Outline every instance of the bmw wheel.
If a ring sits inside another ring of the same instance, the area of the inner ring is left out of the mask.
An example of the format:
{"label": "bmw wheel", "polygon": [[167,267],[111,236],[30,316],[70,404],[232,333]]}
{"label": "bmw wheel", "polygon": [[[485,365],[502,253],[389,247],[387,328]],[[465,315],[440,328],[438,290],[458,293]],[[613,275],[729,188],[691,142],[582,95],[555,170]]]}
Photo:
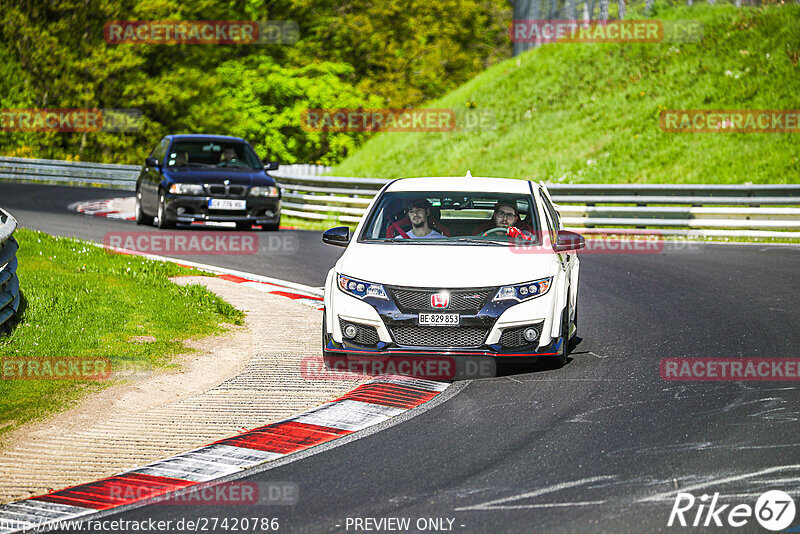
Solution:
{"label": "bmw wheel", "polygon": [[167,214],[165,194],[162,190],[159,195],[158,214],[158,228],[163,229],[167,229],[175,227],[175,222],[169,219]]}
{"label": "bmw wheel", "polygon": [[141,194],[137,187],[135,198],[135,218],[136,224],[141,225],[152,225],[154,221],[154,217],[145,214],[142,209],[141,202]]}

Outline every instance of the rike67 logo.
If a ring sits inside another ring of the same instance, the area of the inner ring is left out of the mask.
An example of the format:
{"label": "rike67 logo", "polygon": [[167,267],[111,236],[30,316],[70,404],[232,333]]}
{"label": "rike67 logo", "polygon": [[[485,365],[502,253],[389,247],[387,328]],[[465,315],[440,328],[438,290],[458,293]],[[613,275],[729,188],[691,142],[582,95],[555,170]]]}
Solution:
{"label": "rike67 logo", "polygon": [[674,526],[709,527],[713,526],[738,528],[747,525],[755,517],[756,521],[765,529],[776,532],[787,529],[795,519],[796,509],[794,501],[790,495],[780,490],[770,490],[761,495],[756,501],[754,507],[746,503],[732,504],[719,504],[720,494],[715,492],[712,498],[705,493],[697,499],[690,493],[678,492],[666,526]]}

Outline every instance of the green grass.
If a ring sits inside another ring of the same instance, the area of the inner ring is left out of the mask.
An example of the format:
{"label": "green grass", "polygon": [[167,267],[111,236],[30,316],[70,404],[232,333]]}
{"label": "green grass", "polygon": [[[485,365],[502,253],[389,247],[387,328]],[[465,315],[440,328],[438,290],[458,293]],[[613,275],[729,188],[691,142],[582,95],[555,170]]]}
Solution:
{"label": "green grass", "polygon": [[[115,371],[146,370],[173,367],[172,356],[187,351],[182,341],[192,337],[221,333],[226,330],[224,323],[243,324],[243,314],[202,286],[192,285],[181,287],[167,280],[172,276],[204,274],[171,263],[154,261],[134,256],[120,255],[75,239],[56,237],[20,228],[15,234],[20,246],[18,253],[20,286],[27,306],[10,334],[0,334],[0,358],[109,358]],[[33,420],[64,409],[82,396],[106,386],[109,381],[23,380],[2,380],[0,384],[0,435]],[[134,343],[129,340],[135,336],[153,336],[154,342]]]}
{"label": "green grass", "polygon": [[698,3],[695,7],[674,8],[655,14],[661,19],[695,19],[704,23],[704,38],[698,43],[616,44],[549,44],[498,64],[441,99],[424,107],[456,109],[458,113],[494,113],[494,127],[446,133],[385,133],[377,135],[330,173],[339,176],[385,177],[463,175],[469,169],[474,176],[498,176],[571,183],[793,183],[800,177],[800,133],[664,133],[658,126],[659,113],[667,109],[800,109],[800,5],[734,8],[726,5],[710,6]]}

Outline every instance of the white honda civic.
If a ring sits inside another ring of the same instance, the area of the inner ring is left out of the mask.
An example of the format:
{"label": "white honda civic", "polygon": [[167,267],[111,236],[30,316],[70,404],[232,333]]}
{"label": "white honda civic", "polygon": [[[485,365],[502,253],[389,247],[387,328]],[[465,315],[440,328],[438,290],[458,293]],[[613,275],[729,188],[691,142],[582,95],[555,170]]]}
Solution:
{"label": "white honda civic", "polygon": [[323,233],[324,243],[348,247],[329,273],[325,285],[322,348],[327,363],[331,358],[409,355],[422,356],[489,356],[499,359],[546,359],[558,367],[566,363],[570,344],[576,332],[579,261],[575,251],[586,245],[581,235],[563,230],[560,218],[545,185],[524,180],[470,177],[412,178],[391,181],[376,195],[351,237],[349,227],[337,227]]}

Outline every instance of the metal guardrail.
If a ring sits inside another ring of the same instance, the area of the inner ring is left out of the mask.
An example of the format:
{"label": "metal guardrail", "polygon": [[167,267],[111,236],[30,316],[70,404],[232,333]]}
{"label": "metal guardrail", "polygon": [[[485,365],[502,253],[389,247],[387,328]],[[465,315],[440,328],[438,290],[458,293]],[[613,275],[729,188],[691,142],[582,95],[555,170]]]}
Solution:
{"label": "metal guardrail", "polygon": [[0,180],[27,181],[87,185],[104,185],[134,191],[136,180],[139,174],[140,166],[131,165],[106,164],[40,159],[19,158],[9,157],[0,157]]}
{"label": "metal guardrail", "polygon": [[18,278],[16,274],[17,266],[16,252],[19,245],[12,235],[17,227],[17,221],[7,212],[0,208],[0,328],[15,315],[19,307],[21,298]]}
{"label": "metal guardrail", "polygon": [[[549,190],[559,205],[564,224],[569,227],[586,229],[587,233],[615,227],[657,228],[674,235],[690,235],[697,234],[727,236],[800,238],[800,184],[776,185],[615,184],[550,184]],[[335,223],[357,223],[377,191],[390,180],[382,179],[327,176],[332,168],[318,165],[285,165],[270,174],[276,177],[283,190],[282,213],[307,220],[328,221]],[[96,184],[133,190],[139,170],[139,166],[0,157],[0,180],[29,181],[47,181],[55,183]]]}
{"label": "metal guardrail", "polygon": [[[659,228],[666,234],[679,235],[701,234],[719,236],[800,238],[800,223],[800,184],[777,185],[603,184],[549,184],[548,188],[559,207],[565,226],[593,231],[609,231],[614,227]],[[328,220],[349,223],[357,223],[374,194],[390,180],[326,176],[288,172],[281,168],[275,175],[283,190],[283,213],[311,220]]]}

